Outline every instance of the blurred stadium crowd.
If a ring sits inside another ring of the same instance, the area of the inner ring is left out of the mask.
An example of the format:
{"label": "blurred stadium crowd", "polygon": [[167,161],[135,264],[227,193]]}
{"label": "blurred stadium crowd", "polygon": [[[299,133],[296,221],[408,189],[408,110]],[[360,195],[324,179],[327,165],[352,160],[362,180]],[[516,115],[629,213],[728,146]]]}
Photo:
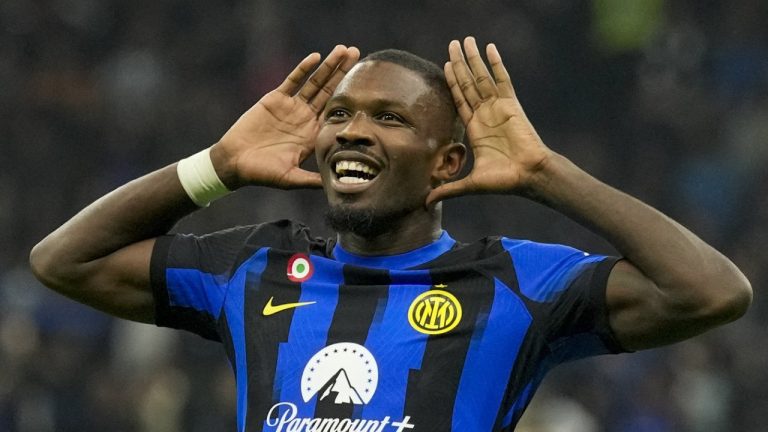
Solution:
{"label": "blurred stadium crowd", "polygon": [[[450,40],[472,33],[481,43],[495,41],[505,58],[524,108],[546,142],[607,182],[642,199],[683,222],[734,260],[750,278],[756,293],[753,309],[736,323],[673,347],[584,361],[561,367],[550,375],[518,430],[529,432],[765,431],[768,424],[768,305],[763,294],[768,275],[768,3],[760,0],[618,0],[412,1],[366,2],[361,1],[185,0],[1,0],[0,5],[0,423],[0,431],[128,431],[155,432],[235,430],[233,379],[221,347],[192,335],[118,321],[47,291],[30,275],[26,257],[33,244],[100,195],[133,178],[192,153],[214,142],[247,107],[269,90],[309,51],[327,52],[336,43],[356,44],[365,53],[388,47],[403,48],[442,63]],[[459,198],[446,204],[446,226],[457,239],[468,241],[490,234],[569,244],[592,251],[612,252],[604,241],[552,211],[517,198],[484,196]],[[178,230],[202,233],[229,226],[295,217],[325,236],[322,195],[316,191],[281,192],[255,188],[238,192],[181,222]]]}

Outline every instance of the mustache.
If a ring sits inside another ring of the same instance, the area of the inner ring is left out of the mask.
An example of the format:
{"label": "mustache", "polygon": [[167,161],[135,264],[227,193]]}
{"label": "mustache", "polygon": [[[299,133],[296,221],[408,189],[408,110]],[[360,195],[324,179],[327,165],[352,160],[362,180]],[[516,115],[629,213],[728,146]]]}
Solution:
{"label": "mustache", "polygon": [[330,159],[334,155],[339,152],[344,151],[348,151],[360,153],[374,159],[378,160],[380,158],[370,150],[370,145],[359,143],[352,143],[348,143],[338,144],[328,152],[327,158]]}

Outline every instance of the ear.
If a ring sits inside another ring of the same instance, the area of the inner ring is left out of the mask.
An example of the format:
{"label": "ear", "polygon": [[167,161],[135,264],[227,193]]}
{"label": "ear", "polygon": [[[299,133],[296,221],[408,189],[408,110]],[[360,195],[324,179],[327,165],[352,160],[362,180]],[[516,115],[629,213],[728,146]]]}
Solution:
{"label": "ear", "polygon": [[442,146],[438,150],[436,156],[436,162],[432,174],[432,178],[437,185],[448,181],[456,177],[461,171],[466,161],[467,151],[466,147],[463,143],[453,142]]}

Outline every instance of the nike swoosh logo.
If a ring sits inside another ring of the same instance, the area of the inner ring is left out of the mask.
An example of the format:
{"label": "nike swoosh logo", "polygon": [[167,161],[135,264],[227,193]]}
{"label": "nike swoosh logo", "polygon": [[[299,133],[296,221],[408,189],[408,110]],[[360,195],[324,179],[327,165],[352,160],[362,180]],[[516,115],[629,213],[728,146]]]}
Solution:
{"label": "nike swoosh logo", "polygon": [[270,297],[267,303],[264,307],[263,311],[263,315],[266,316],[272,315],[282,311],[302,306],[310,305],[316,303],[315,301],[307,302],[285,303],[286,304],[276,305],[272,305],[273,297]]}

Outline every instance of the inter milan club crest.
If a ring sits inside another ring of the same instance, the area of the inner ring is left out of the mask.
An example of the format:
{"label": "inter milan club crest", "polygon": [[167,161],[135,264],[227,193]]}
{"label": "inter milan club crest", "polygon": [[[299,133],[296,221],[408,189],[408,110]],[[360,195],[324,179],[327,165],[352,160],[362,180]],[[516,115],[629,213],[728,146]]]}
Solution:
{"label": "inter milan club crest", "polygon": [[308,256],[304,254],[295,254],[289,259],[287,267],[287,277],[294,282],[302,282],[307,280],[312,276],[314,269],[312,264]]}
{"label": "inter milan club crest", "polygon": [[418,332],[429,335],[435,335],[448,332],[456,327],[460,322],[462,315],[462,308],[460,303],[454,295],[443,289],[448,287],[445,285],[435,285],[433,289],[423,293],[415,298],[411,304],[408,311],[408,320],[412,327]]}

